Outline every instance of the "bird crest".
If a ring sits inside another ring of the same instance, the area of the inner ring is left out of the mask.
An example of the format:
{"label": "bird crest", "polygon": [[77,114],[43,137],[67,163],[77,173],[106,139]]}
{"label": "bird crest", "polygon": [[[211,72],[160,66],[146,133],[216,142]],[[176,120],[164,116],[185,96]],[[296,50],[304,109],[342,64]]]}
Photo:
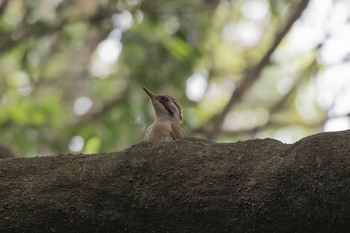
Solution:
{"label": "bird crest", "polygon": [[183,109],[180,103],[174,98],[170,96],[169,96],[172,100],[176,106],[178,110],[180,119],[180,121],[183,121]]}

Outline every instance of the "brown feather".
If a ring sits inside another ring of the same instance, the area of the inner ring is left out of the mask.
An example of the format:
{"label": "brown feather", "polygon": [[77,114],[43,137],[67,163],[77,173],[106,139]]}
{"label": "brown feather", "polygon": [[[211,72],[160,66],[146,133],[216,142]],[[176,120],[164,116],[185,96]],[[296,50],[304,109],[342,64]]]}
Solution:
{"label": "brown feather", "polygon": [[171,130],[172,128],[171,136],[174,140],[179,139],[180,139],[186,136],[182,129],[176,124],[175,123],[171,123]]}
{"label": "brown feather", "polygon": [[180,103],[175,98],[171,97],[170,97],[176,106],[179,112],[180,116],[179,116],[181,121],[183,121],[183,109]]}

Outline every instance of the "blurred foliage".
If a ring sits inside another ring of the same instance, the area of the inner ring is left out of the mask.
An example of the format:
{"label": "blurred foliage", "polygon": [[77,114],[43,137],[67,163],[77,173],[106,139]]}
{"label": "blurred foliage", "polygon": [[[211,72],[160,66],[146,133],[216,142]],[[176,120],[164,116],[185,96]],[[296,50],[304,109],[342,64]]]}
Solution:
{"label": "blurred foliage", "polygon": [[[300,1],[254,0],[247,1],[189,0],[172,1],[110,0],[95,1],[39,0],[24,1],[20,0],[2,1],[0,5],[0,141],[24,156],[66,153],[70,151],[91,153],[121,150],[141,141],[146,128],[153,120],[153,111],[147,96],[142,89],[143,85],[157,93],[169,94],[179,99],[185,110],[184,130],[195,136],[206,137],[208,120],[222,109],[247,70],[259,61],[273,41],[275,33],[286,23],[287,17]],[[295,104],[311,82],[314,72],[323,67],[316,61],[317,53],[316,46],[310,53],[288,54],[281,49],[274,57],[256,82],[226,117],[222,129],[216,140],[221,141],[235,141],[254,137],[273,136],[282,129],[294,133],[293,139],[319,131],[325,114],[315,101],[304,103],[306,108],[313,108],[309,120],[301,116]],[[262,7],[263,15],[258,18],[249,13],[249,5]],[[193,88],[200,89],[197,98],[188,98]],[[201,85],[189,87],[189,79],[200,81]],[[250,41],[248,28],[259,33]]]}

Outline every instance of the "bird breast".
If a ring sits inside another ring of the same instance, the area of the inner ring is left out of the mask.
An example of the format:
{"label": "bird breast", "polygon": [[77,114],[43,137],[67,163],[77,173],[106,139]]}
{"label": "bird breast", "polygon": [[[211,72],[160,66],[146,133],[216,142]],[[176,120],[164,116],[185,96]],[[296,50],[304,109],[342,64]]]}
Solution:
{"label": "bird breast", "polygon": [[171,126],[171,122],[167,121],[157,121],[148,127],[150,128],[148,128],[144,138],[145,141],[172,141],[173,139],[172,135],[171,134],[172,130]]}

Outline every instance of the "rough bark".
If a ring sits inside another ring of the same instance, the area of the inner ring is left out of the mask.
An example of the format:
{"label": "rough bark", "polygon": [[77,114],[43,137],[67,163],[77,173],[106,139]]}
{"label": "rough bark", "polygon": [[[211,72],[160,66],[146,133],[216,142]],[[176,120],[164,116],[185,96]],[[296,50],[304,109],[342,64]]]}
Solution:
{"label": "rough bark", "polygon": [[350,226],[350,131],[317,134],[303,139],[294,144],[286,144],[270,139],[261,140],[257,139],[234,143],[217,144],[207,140],[190,138],[164,143],[147,143],[143,142],[121,152],[95,155],[71,155],[0,160],[0,232],[188,232],[348,232]]}

